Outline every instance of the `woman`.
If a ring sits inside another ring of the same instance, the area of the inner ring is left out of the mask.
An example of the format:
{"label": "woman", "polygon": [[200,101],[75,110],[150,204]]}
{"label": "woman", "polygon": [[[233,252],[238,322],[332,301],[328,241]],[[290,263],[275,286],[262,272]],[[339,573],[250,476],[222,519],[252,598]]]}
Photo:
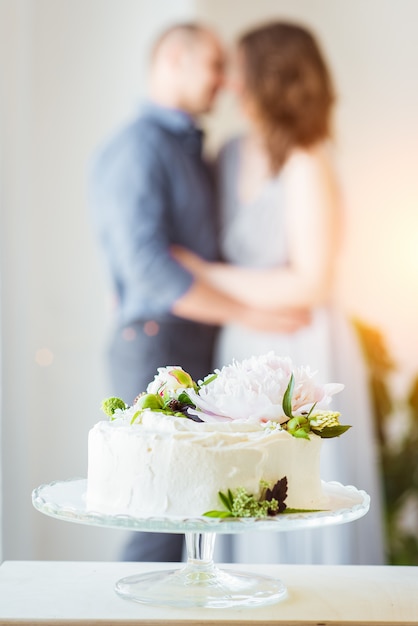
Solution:
{"label": "woman", "polygon": [[277,21],[250,31],[239,40],[235,55],[233,84],[238,103],[247,123],[247,134],[229,142],[221,152],[218,167],[222,225],[221,240],[225,263],[210,264],[185,251],[179,251],[179,260],[202,279],[244,303],[255,303],[266,310],[308,308],[311,312],[311,324],[292,334],[275,334],[252,331],[238,325],[228,325],[222,330],[218,347],[217,366],[271,350],[291,357],[296,364],[307,364],[318,370],[322,380],[344,382],[346,387],[333,405],[354,428],[340,440],[324,441],[322,475],[325,480],[335,480],[364,489],[372,495],[372,509],[362,520],[339,527],[283,534],[259,533],[250,540],[244,535],[233,538],[242,561],[310,563],[384,563],[379,483],[375,445],[363,365],[354,334],[330,306],[333,269],[339,241],[338,191],[328,152],[334,92],[328,70],[314,37],[300,26]]}

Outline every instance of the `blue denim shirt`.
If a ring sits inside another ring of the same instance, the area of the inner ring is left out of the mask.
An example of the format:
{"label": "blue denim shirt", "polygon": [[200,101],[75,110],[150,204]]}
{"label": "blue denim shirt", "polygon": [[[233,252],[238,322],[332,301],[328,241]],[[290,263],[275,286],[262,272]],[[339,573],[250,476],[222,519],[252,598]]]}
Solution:
{"label": "blue denim shirt", "polygon": [[169,248],[173,243],[186,247],[208,260],[216,260],[218,256],[215,208],[215,195],[209,169],[201,155],[201,133],[188,115],[181,111],[168,109],[147,102],[136,118],[112,138],[99,152],[94,162],[90,188],[93,221],[108,264],[118,303],[118,320],[121,327],[136,321],[152,318],[162,320],[175,318],[170,313],[173,303],[190,289],[194,278],[171,257]]}

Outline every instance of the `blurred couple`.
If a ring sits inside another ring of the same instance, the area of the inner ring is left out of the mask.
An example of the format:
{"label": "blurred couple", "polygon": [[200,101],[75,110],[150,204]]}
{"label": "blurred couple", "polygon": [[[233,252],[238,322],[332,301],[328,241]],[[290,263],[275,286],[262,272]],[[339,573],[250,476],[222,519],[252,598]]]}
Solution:
{"label": "blurred couple", "polygon": [[[180,365],[197,380],[223,364],[271,351],[318,371],[322,381],[344,382],[346,389],[334,406],[354,428],[341,440],[324,441],[322,477],[366,489],[372,496],[372,510],[364,519],[343,527],[285,533],[259,533],[229,537],[225,544],[224,560],[250,562],[379,564],[384,562],[378,464],[364,369],[355,337],[331,304],[333,275],[340,232],[338,188],[329,155],[334,89],[326,63],[313,34],[297,24],[273,22],[250,30],[238,39],[230,56],[227,82],[224,47],[214,32],[201,24],[180,24],[167,29],[154,44],[150,60],[149,97],[137,116],[100,149],[94,164],[91,190],[94,221],[106,258],[116,297],[116,322],[108,353],[112,393],[130,402],[147,387],[159,366]],[[235,94],[237,111],[245,120],[246,132],[225,144],[214,164],[208,164],[203,155],[199,116],[211,111],[218,92],[226,81]],[[182,536],[135,532],[121,557],[126,560],[180,561],[182,553]]]}

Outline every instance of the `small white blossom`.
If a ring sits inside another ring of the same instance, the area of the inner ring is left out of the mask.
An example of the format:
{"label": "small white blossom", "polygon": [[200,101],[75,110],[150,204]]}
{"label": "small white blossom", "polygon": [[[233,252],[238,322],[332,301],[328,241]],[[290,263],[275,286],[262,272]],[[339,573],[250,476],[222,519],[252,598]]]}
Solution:
{"label": "small white blossom", "polygon": [[279,422],[269,420],[263,424],[263,427],[264,431],[268,433],[276,431],[283,430],[283,428]]}
{"label": "small white blossom", "polygon": [[123,419],[126,423],[130,424],[133,419],[134,415],[138,413],[138,407],[135,406],[137,405],[133,405],[123,410],[117,409],[114,414],[113,419]]}
{"label": "small white blossom", "polygon": [[146,391],[150,394],[156,394],[163,395],[167,393],[175,398],[177,392],[185,389],[193,388],[194,384],[190,375],[179,366],[158,367],[158,373],[152,382],[148,386]]}

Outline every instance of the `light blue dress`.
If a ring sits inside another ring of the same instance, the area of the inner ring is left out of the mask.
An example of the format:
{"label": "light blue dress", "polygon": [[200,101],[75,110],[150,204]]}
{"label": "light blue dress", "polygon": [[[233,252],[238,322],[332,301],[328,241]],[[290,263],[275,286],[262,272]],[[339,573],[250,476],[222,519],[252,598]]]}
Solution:
{"label": "light blue dress", "polygon": [[[221,332],[217,349],[216,364],[219,368],[235,359],[239,360],[273,350],[277,355],[290,356],[295,365],[308,365],[318,372],[318,382],[343,382],[346,388],[333,398],[332,408],[342,413],[341,422],[353,425],[352,429],[339,438],[323,441],[321,475],[324,481],[336,481],[365,490],[371,495],[371,509],[363,519],[341,525],[305,531],[247,533],[220,540],[224,551],[220,556],[240,562],[337,564],[384,564],[384,551],[381,494],[381,483],[366,374],[361,352],[354,332],[342,316],[330,306],[314,310],[311,325],[291,334],[276,334],[253,331],[236,324],[225,326]],[[268,181],[256,199],[246,204],[239,201],[237,190],[237,179],[240,149],[240,138],[228,143],[221,152],[218,170],[221,207],[221,248],[226,261],[241,266],[259,268],[287,265],[288,252],[284,215],[285,210],[282,183],[280,175]]]}

